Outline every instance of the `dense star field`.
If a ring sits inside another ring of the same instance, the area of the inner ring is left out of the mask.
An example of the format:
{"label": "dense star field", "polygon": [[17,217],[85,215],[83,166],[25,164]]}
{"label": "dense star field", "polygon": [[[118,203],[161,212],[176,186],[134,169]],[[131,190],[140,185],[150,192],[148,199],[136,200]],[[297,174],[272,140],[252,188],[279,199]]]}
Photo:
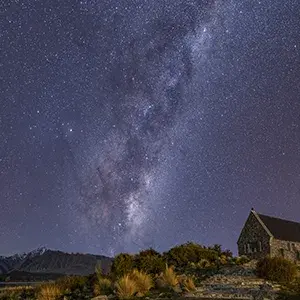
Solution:
{"label": "dense star field", "polygon": [[122,251],[134,252],[151,246],[160,252],[176,244],[191,241],[206,244],[218,243],[235,251],[237,238],[251,207],[260,212],[300,221],[300,97],[300,4],[298,0],[223,0],[110,0],[26,0],[0,0],[0,142],[0,255],[30,250],[41,245],[66,251],[98,253],[112,255]]}

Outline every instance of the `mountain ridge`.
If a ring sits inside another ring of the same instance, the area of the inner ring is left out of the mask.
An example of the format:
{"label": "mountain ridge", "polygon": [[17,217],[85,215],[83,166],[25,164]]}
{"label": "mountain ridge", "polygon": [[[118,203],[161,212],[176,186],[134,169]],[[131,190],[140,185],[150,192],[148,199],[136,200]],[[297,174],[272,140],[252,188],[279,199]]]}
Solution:
{"label": "mountain ridge", "polygon": [[104,273],[108,272],[112,262],[112,258],[102,255],[75,253],[69,253],[58,250],[52,250],[45,247],[40,247],[29,252],[22,253],[9,256],[0,256],[0,274],[8,274],[13,271],[20,271],[34,273],[52,273],[68,275],[88,275],[93,273],[97,264],[100,264]]}

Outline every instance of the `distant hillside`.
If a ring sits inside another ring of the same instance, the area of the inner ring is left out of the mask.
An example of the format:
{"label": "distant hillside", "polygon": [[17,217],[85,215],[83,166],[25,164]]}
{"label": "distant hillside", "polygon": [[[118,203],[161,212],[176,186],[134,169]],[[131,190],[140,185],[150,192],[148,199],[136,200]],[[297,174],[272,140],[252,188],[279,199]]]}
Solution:
{"label": "distant hillside", "polygon": [[113,259],[111,258],[99,255],[72,253],[67,253],[59,251],[50,250],[45,248],[40,248],[31,252],[7,257],[0,256],[0,274],[7,274],[15,270],[33,273],[51,273],[60,274],[87,275],[93,273],[97,264],[100,263],[104,273],[108,272]]}
{"label": "distant hillside", "polygon": [[37,272],[39,273],[33,273],[22,271],[16,270],[14,270],[4,275],[0,275],[0,283],[2,281],[1,280],[7,282],[40,282],[52,280],[55,280],[65,275],[65,274],[45,273]]}

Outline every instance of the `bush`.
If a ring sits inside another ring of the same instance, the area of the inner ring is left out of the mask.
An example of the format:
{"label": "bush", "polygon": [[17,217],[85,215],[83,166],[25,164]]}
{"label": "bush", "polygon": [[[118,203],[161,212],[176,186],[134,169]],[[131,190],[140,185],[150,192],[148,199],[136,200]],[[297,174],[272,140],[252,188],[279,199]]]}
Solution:
{"label": "bush", "polygon": [[293,281],[291,288],[292,286],[292,291],[297,295],[300,297],[300,279],[298,276],[294,282]]}
{"label": "bush", "polygon": [[11,300],[32,299],[36,299],[35,296],[35,292],[33,287],[29,286],[17,286],[13,287],[8,287],[0,288],[0,299],[3,300]]}
{"label": "bush", "polygon": [[65,276],[56,280],[56,284],[62,292],[68,292],[66,291],[72,292],[76,290],[82,290],[88,283],[87,277],[81,276]]}
{"label": "bush", "polygon": [[233,257],[233,253],[229,250],[228,249],[224,251],[223,250],[222,255],[223,255],[227,257],[228,258],[232,258]]}
{"label": "bush", "polygon": [[163,257],[156,251],[150,248],[150,249],[143,251],[142,251],[137,255],[135,256],[134,261],[134,265],[138,270],[142,270],[148,274],[160,274],[164,269],[165,265]]}
{"label": "bush", "polygon": [[250,260],[247,256],[243,255],[239,257],[237,257],[236,263],[240,265],[246,264],[246,263],[250,262]]}
{"label": "bush", "polygon": [[136,287],[137,295],[140,296],[144,296],[153,286],[153,281],[151,277],[147,274],[141,271],[139,271],[135,269],[130,275],[130,278],[136,283]]}
{"label": "bush", "polygon": [[111,268],[111,273],[112,273],[114,277],[119,278],[125,275],[130,273],[132,270],[134,265],[134,261],[132,255],[124,253],[121,253],[115,257]]}
{"label": "bush", "polygon": [[236,257],[228,258],[228,262],[232,265],[243,265],[249,262],[250,262],[250,260],[247,256],[244,255]]}
{"label": "bush", "polygon": [[229,250],[222,250],[222,249],[221,245],[217,244],[214,245],[207,248],[212,251],[216,252],[219,257],[224,256],[227,258],[231,258],[233,255],[233,253]]}
{"label": "bush", "polygon": [[209,268],[211,266],[210,262],[206,259],[201,259],[196,266],[202,268]]}
{"label": "bush", "polygon": [[223,254],[222,254],[219,259],[219,263],[222,265],[224,265],[228,264],[229,260],[228,257]]}
{"label": "bush", "polygon": [[117,281],[116,286],[116,293],[119,299],[127,299],[133,296],[137,291],[137,287],[135,281],[131,279],[129,275],[125,275]]}
{"label": "bush", "polygon": [[269,257],[262,259],[257,263],[256,270],[258,276],[265,279],[278,282],[283,284],[291,282],[295,279],[297,273],[297,269],[296,265],[289,261],[283,258],[277,257]]}
{"label": "bush", "polygon": [[176,266],[177,267],[185,267],[194,262],[194,263],[198,263],[201,259],[205,259],[209,261],[210,262],[215,262],[218,258],[218,253],[216,250],[212,249],[208,249],[200,245],[193,243],[189,242],[189,243],[174,247],[164,254],[165,259],[168,263]]}
{"label": "bush", "polygon": [[50,283],[40,286],[40,290],[39,290],[37,299],[40,300],[57,300],[62,296],[62,292],[58,285],[57,285],[53,283]]}

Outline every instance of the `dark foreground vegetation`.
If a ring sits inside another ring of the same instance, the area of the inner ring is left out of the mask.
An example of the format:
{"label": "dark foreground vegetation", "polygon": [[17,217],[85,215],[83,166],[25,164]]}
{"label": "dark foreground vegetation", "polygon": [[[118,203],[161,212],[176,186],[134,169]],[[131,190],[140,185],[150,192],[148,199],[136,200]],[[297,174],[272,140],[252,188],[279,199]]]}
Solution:
{"label": "dark foreground vegetation", "polygon": [[[188,243],[175,247],[162,254],[152,249],[148,249],[134,255],[123,253],[115,256],[110,272],[104,275],[100,265],[96,266],[95,273],[88,276],[71,276],[63,277],[35,286],[4,288],[0,289],[0,299],[12,300],[23,299],[53,300],[90,299],[96,297],[104,299],[105,294],[108,298],[116,299],[143,298],[147,297],[152,299],[186,297],[192,295],[203,280],[218,273],[224,267],[229,268],[239,266],[249,262],[246,257],[234,257],[230,251],[224,250],[218,245],[206,247],[193,243]],[[282,299],[300,299],[300,281],[297,276],[298,272],[296,265],[281,258],[265,258],[257,263],[256,275],[273,282],[279,282],[282,286],[282,292],[278,295]]]}

